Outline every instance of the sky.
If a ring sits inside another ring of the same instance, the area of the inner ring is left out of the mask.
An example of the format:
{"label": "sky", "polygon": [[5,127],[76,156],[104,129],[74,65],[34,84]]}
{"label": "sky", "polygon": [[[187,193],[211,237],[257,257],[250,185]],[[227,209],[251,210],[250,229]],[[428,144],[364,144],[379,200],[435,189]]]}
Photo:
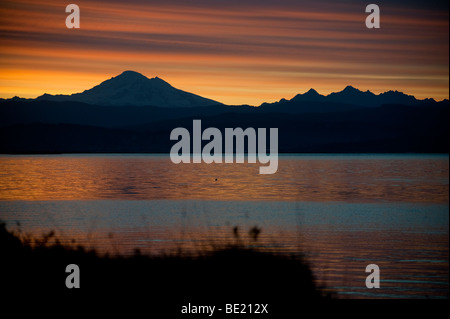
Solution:
{"label": "sky", "polygon": [[[84,91],[126,70],[134,70],[150,78],[158,76],[177,88],[228,104],[245,104],[256,105],[285,98],[289,99],[312,88],[323,94],[340,91],[349,85],[378,94],[390,90],[396,90],[422,98],[449,99],[449,17],[447,1],[411,1],[395,0],[374,2],[380,7],[381,29],[366,29],[366,5],[373,2],[357,0],[338,1],[330,0],[305,1],[293,0],[160,0],[94,1],[76,0],[68,2],[53,0],[1,0],[0,5],[0,98],[22,97],[34,98],[43,94],[70,94]],[[64,8],[72,2],[80,7],[80,29],[68,29],[65,24],[67,14]]]}

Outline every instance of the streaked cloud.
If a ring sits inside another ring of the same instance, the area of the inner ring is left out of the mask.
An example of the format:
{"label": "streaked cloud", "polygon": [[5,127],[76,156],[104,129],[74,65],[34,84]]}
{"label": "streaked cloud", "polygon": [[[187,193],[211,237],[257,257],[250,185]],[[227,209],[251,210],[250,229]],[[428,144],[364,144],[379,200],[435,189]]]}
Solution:
{"label": "streaked cloud", "polygon": [[312,87],[324,94],[340,90],[349,84],[364,90],[369,89],[377,93],[391,89],[399,90],[421,97],[448,98],[448,5],[443,2],[380,1],[382,29],[370,30],[365,27],[365,1],[256,1],[250,0],[234,1],[76,1],[81,10],[81,29],[70,30],[65,27],[65,4],[58,1],[45,0],[37,2],[27,1],[1,1],[0,12],[0,97],[24,96],[33,97],[46,93],[73,93],[82,91],[127,69],[135,70],[149,77],[159,76],[178,88],[227,103],[244,103],[253,104],[291,97]]}

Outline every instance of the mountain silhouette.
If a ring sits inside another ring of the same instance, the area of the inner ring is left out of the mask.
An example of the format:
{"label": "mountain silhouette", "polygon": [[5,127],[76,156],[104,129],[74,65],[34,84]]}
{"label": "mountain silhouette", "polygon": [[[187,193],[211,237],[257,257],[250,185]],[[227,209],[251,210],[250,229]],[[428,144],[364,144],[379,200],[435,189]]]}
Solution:
{"label": "mountain silhouette", "polygon": [[[56,95],[44,94],[34,99],[25,99],[16,96],[10,99],[0,99],[0,101],[28,102],[33,101],[68,102],[76,102],[99,106],[152,106],[169,108],[180,107],[200,107],[225,105],[219,102],[177,89],[159,77],[149,78],[135,71],[125,71],[119,75],[105,81],[94,87],[83,92],[69,95]],[[291,112],[313,112],[346,111],[362,107],[378,107],[384,105],[400,105],[417,106],[426,104],[431,105],[437,103],[434,99],[430,98],[422,100],[416,99],[414,96],[391,90],[377,95],[368,90],[362,91],[349,85],[339,92],[334,92],[327,95],[321,95],[313,88],[302,94],[298,94],[289,100],[282,98],[279,102],[269,103],[263,103],[259,106],[268,107],[266,106],[277,107],[282,105],[282,112],[289,108]],[[441,102],[448,103],[448,99]]]}
{"label": "mountain silhouette", "polygon": [[148,78],[137,72],[127,71],[83,92],[70,95],[43,95],[36,99],[25,99],[18,97],[10,99],[0,99],[0,153],[165,153],[169,152],[173,144],[169,137],[175,127],[191,128],[193,119],[202,119],[202,127],[214,127],[219,129],[223,136],[227,127],[279,128],[279,153],[347,152],[380,153],[400,152],[411,153],[449,153],[449,101],[421,100],[397,91],[389,91],[378,94],[348,86],[339,92],[323,95],[312,89],[302,94],[298,94],[290,100],[284,99],[274,103],[265,103],[257,107],[246,105],[226,105],[177,89],[158,77]]}
{"label": "mountain silhouette", "polygon": [[315,90],[312,87],[309,91],[303,94],[298,94],[290,101],[307,102],[325,102],[325,96],[321,95]]}
{"label": "mountain silhouette", "polygon": [[267,103],[263,103],[264,106],[271,105],[276,105],[288,103],[300,106],[313,102],[314,103],[332,103],[336,104],[353,105],[364,107],[376,107],[389,104],[397,104],[415,106],[427,103],[432,103],[436,101],[433,99],[418,100],[414,96],[408,95],[398,91],[388,91],[377,95],[369,91],[365,91],[365,92],[351,86],[347,86],[341,91],[332,93],[328,95],[321,95],[316,90],[312,89],[303,94],[298,94],[290,100],[282,99],[278,102],[269,104]]}
{"label": "mountain silhouette", "polygon": [[35,99],[40,101],[73,102],[80,102],[90,104],[105,106],[128,106],[126,105],[139,106],[182,107],[220,105],[221,103],[184,91],[175,88],[160,78],[156,77],[150,79],[139,73],[134,71],[125,71],[119,75],[103,82],[92,88],[83,92],[70,95],[55,95],[45,94]]}

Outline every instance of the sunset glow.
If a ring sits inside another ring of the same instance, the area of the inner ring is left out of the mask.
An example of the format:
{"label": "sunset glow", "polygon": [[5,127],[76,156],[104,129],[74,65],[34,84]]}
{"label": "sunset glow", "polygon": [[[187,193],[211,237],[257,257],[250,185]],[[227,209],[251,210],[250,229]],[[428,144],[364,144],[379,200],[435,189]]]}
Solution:
{"label": "sunset glow", "polygon": [[398,1],[378,2],[381,10],[381,29],[367,29],[365,25],[365,2],[356,0],[339,2],[329,0],[320,2],[287,0],[279,1],[138,1],[76,1],[81,11],[81,29],[67,29],[65,25],[67,3],[49,0],[37,2],[31,0],[7,1],[0,3],[0,98],[10,98],[14,96],[32,98],[45,94],[70,94],[84,91],[126,70],[134,70],[150,78],[158,76],[177,88],[228,104],[259,104],[292,97],[314,87],[321,95],[339,91],[348,85],[378,93],[394,89],[421,98],[429,97],[441,100],[449,97],[449,80],[448,5],[444,2],[428,1],[419,3]]}

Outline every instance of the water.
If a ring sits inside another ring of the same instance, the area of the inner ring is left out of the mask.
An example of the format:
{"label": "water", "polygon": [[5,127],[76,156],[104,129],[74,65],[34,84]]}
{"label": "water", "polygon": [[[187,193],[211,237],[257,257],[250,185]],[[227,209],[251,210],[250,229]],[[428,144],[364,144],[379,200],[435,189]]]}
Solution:
{"label": "water", "polygon": [[[181,249],[187,252],[197,252],[237,241],[269,251],[305,254],[319,283],[338,293],[340,298],[448,298],[448,284],[449,166],[448,156],[432,155],[298,155],[280,156],[278,173],[273,175],[258,175],[260,164],[173,164],[166,155],[52,155],[48,156],[0,156],[0,219],[7,222],[8,228],[38,236],[53,229],[66,244],[82,244],[102,252],[130,254],[137,248],[146,253],[158,253]],[[376,263],[381,268],[381,289],[365,288],[365,266]],[[263,231],[256,242],[248,233],[255,225]],[[232,228],[239,226],[239,238],[234,238]]]}

